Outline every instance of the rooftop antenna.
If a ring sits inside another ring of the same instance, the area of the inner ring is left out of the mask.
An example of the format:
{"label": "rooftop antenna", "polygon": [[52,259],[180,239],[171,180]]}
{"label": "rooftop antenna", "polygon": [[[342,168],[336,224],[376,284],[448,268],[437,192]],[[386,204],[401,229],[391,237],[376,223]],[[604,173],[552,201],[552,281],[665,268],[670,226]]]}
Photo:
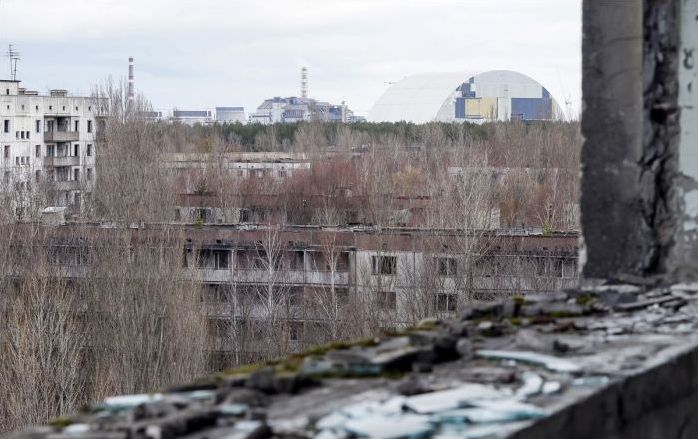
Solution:
{"label": "rooftop antenna", "polygon": [[308,71],[307,67],[302,67],[301,74],[301,97],[303,98],[307,98],[308,96]]}
{"label": "rooftop antenna", "polygon": [[129,60],[129,64],[128,87],[128,101],[131,102],[133,101],[135,97],[134,80],[134,58],[130,56]]}
{"label": "rooftop antenna", "polygon": [[17,64],[21,57],[19,52],[15,50],[13,44],[10,43],[8,47],[8,51],[4,54],[8,57],[10,65],[10,73],[12,81],[16,81],[17,75]]}

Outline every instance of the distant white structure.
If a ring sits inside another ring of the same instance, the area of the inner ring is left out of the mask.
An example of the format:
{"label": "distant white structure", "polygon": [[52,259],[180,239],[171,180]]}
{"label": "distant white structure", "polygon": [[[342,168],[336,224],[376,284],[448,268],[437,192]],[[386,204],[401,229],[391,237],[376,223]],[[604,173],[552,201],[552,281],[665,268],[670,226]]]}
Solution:
{"label": "distant white structure", "polygon": [[215,112],[215,118],[216,122],[221,123],[245,123],[246,121],[245,112],[244,107],[216,107]]}
{"label": "distant white structure", "polygon": [[266,99],[255,111],[249,115],[249,123],[273,124],[271,123],[290,123],[306,121],[341,122],[347,123],[354,121],[354,114],[345,103],[338,105],[316,100],[311,98],[295,97],[289,97],[285,98],[277,97]]}
{"label": "distant white structure", "polygon": [[158,121],[166,119],[170,122],[174,122],[186,124],[192,126],[196,124],[206,125],[210,125],[214,123],[246,123],[244,107],[217,107],[213,109],[181,110],[175,109],[165,118],[163,118],[163,112],[153,112],[153,116],[148,119]]}
{"label": "distant white structure", "polygon": [[495,70],[481,73],[431,73],[410,76],[392,85],[378,100],[369,113],[368,120],[374,122],[393,122],[404,121],[422,123],[433,121],[482,123],[488,121],[501,121],[514,119],[525,120],[552,120],[562,118],[560,107],[545,87],[530,77],[514,71]]}
{"label": "distant white structure", "polygon": [[11,191],[17,209],[24,209],[22,193],[28,193],[37,184],[48,184],[53,190],[55,206],[82,206],[82,193],[90,191],[95,178],[95,142],[100,109],[94,107],[100,103],[94,98],[71,96],[64,90],[51,90],[47,96],[20,87],[20,82],[15,80],[0,80],[0,147],[2,151],[0,162],[2,169],[2,191],[6,194]]}
{"label": "distant white structure", "polygon": [[180,110],[174,109],[171,114],[170,121],[177,122],[189,125],[201,124],[204,125],[212,124],[215,120],[215,115],[213,110],[206,109],[204,110]]}

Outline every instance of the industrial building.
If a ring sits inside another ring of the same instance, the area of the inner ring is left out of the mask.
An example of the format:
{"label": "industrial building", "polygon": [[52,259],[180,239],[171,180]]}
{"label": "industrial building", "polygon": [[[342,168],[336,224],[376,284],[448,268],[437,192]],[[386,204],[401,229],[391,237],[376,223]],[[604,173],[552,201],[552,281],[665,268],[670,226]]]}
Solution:
{"label": "industrial building", "polygon": [[349,109],[344,101],[338,105],[314,99],[309,97],[308,69],[304,66],[301,70],[301,78],[300,97],[274,97],[263,101],[256,111],[250,114],[249,123],[271,124],[276,123],[289,123],[309,121],[334,122],[346,123],[366,120],[362,117],[354,116],[353,111]]}
{"label": "industrial building", "polygon": [[40,185],[47,185],[52,199],[48,201],[55,206],[67,206],[81,207],[83,193],[90,191],[95,178],[95,142],[100,109],[96,98],[72,96],[65,90],[51,90],[47,96],[22,88],[18,80],[0,80],[0,139],[3,195],[10,196],[16,212],[20,213],[36,206],[28,206],[31,198],[22,196]]}
{"label": "industrial building", "polygon": [[561,109],[548,90],[535,80],[518,72],[502,70],[494,70],[481,73],[430,73],[410,76],[390,86],[378,100],[370,112],[367,120],[374,122],[392,122],[405,121],[417,123],[424,123],[433,121],[481,123],[491,121],[523,120],[525,121],[562,119]]}
{"label": "industrial building", "polygon": [[216,107],[215,111],[215,115],[216,122],[221,123],[245,123],[246,121],[245,112],[243,107]]}
{"label": "industrial building", "polygon": [[340,122],[346,123],[352,122],[354,117],[353,112],[349,109],[345,103],[336,105],[306,97],[273,97],[264,101],[255,112],[250,114],[249,119],[249,123],[259,123],[263,124],[280,123],[289,123],[307,121]]}
{"label": "industrial building", "polygon": [[[174,109],[166,120],[170,122],[186,124],[192,126],[196,124],[209,125],[216,123],[246,123],[244,107],[235,107],[215,107],[215,109],[207,109],[185,110]],[[161,116],[164,112],[158,112]],[[163,120],[161,117],[155,120]]]}

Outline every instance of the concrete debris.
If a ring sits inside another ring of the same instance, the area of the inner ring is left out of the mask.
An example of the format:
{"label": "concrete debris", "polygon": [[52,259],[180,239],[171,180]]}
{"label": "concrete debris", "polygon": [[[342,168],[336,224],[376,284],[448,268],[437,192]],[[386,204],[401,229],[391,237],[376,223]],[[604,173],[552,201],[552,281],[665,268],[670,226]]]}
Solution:
{"label": "concrete debris", "polygon": [[413,396],[407,399],[405,406],[417,413],[424,414],[428,414],[458,408],[463,403],[471,401],[486,399],[495,399],[503,397],[502,393],[491,387],[472,383],[468,383],[453,389],[429,393]]}
{"label": "concrete debris", "polygon": [[400,329],[379,338],[338,344],[251,367],[224,371],[200,383],[175,387],[166,392],[109,397],[80,414],[57,420],[47,427],[29,429],[14,436],[18,439],[96,438],[123,439],[131,438],[246,439],[281,437],[339,439],[354,437],[411,438],[426,437],[451,438],[481,438],[504,437],[568,406],[570,402],[614,386],[616,382],[645,369],[664,351],[679,344],[683,334],[694,334],[698,328],[698,301],[693,299],[698,287],[688,286],[644,292],[616,285],[563,293],[520,297],[501,303],[470,306],[458,321],[425,320],[416,328]]}
{"label": "concrete debris", "polygon": [[548,355],[540,354],[535,352],[517,351],[483,350],[476,351],[476,356],[493,359],[510,360],[528,363],[541,366],[555,372],[578,373],[582,370],[578,365],[570,361]]}
{"label": "concrete debris", "polygon": [[516,397],[519,399],[525,399],[531,396],[539,394],[542,390],[544,383],[544,379],[539,375],[535,373],[526,371],[522,376],[523,383],[521,387],[516,391]]}

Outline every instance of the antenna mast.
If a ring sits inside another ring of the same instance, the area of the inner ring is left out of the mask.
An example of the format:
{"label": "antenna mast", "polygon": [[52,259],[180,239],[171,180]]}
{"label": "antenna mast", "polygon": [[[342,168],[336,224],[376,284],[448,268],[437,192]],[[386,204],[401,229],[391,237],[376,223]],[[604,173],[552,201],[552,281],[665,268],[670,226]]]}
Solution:
{"label": "antenna mast", "polygon": [[16,81],[17,79],[17,64],[20,59],[21,61],[20,53],[14,49],[13,43],[12,45],[10,42],[8,50],[5,54],[8,58],[10,63],[10,70],[11,80]]}

